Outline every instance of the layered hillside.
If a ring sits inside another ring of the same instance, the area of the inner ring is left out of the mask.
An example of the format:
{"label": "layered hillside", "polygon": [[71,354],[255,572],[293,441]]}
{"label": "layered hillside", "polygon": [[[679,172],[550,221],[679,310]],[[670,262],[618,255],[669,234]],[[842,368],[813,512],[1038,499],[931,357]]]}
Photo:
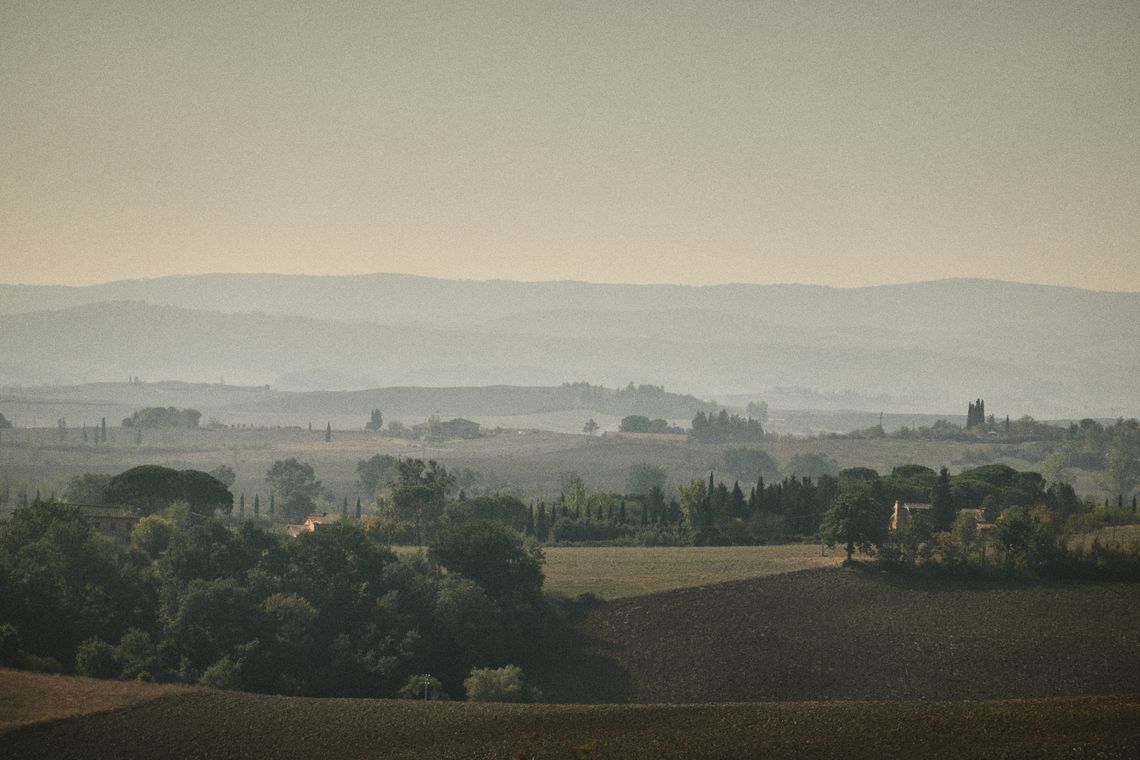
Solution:
{"label": "layered hillside", "polygon": [[1140,370],[1140,295],[979,280],[957,280],[850,289],[784,285],[673,286],[451,281],[394,275],[311,277],[268,275],[210,275],[112,283],[80,288],[0,285],[0,380],[0,384],[68,383],[113,380],[128,376],[262,385],[301,390],[346,390],[399,386],[551,385],[578,380],[615,387],[646,382],[712,399],[729,395],[758,398],[775,388],[801,388],[867,411],[919,412],[958,409],[965,399],[982,397],[1016,417],[1129,416],[1139,413],[1133,380]]}

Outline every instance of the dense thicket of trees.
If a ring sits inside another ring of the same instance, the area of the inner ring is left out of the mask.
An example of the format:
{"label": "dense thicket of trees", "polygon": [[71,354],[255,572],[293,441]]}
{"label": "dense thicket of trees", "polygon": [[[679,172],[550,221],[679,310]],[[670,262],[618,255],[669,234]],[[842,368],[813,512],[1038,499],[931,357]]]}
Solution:
{"label": "dense thicket of trees", "polygon": [[664,418],[651,419],[643,415],[630,415],[623,418],[619,425],[619,432],[636,433],[675,434],[685,435],[685,429],[670,425]]}
{"label": "dense thicket of trees", "polygon": [[131,417],[125,418],[122,422],[122,428],[177,428],[194,429],[198,427],[202,412],[194,409],[178,409],[174,407],[149,407],[134,412]]}
{"label": "dense thicket of trees", "polygon": [[723,409],[716,415],[700,412],[693,418],[690,436],[695,440],[706,443],[749,442],[761,442],[765,438],[760,421],[731,414]]}
{"label": "dense thicket of trees", "polygon": [[[233,530],[212,519],[193,519],[185,504],[141,521],[129,546],[94,533],[77,508],[40,502],[17,512],[0,531],[0,630],[6,663],[111,677],[170,680],[255,691],[322,696],[396,696],[412,674],[432,673],[450,694],[463,694],[462,682],[472,668],[502,666],[536,640],[542,621],[542,551],[505,526],[484,522],[458,523],[443,530],[424,555],[400,558],[354,523],[345,522],[289,539],[245,523]],[[167,529],[162,546],[151,544],[155,526]]]}

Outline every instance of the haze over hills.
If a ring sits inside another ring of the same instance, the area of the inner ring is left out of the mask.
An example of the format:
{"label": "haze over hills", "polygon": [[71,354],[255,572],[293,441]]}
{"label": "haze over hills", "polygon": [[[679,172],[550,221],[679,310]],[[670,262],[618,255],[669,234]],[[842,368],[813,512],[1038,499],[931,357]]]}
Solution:
{"label": "haze over hills", "polygon": [[84,287],[0,285],[0,385],[118,381],[128,376],[273,386],[298,390],[353,390],[391,386],[556,385],[576,379],[619,388],[628,382],[651,383],[703,398],[763,396],[769,388],[794,386],[851,399],[851,407],[892,411],[958,411],[967,398],[986,397],[993,409],[1019,416],[1131,416],[1140,412],[1134,381],[1140,370],[1140,295],[982,280],[955,280],[847,289],[797,285],[619,285],[561,282],[458,281],[385,274],[347,277],[219,274],[116,282]]}

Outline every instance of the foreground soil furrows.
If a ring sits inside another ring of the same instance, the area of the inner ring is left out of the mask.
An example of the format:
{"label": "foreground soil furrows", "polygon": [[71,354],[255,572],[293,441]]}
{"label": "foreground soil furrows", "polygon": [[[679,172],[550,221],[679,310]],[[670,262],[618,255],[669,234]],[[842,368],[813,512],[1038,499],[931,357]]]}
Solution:
{"label": "foreground soil furrows", "polygon": [[433,760],[506,758],[523,749],[537,750],[543,758],[571,757],[567,745],[593,745],[595,758],[842,757],[1133,757],[1140,751],[1140,700],[1108,697],[998,702],[806,702],[700,705],[510,705],[287,698],[203,691],[139,704],[131,708],[22,728],[3,736],[0,757],[60,760],[99,758],[286,758],[429,758]]}
{"label": "foreground soil furrows", "polygon": [[546,696],[554,701],[664,703],[826,699],[984,699],[1140,693],[1140,584],[1000,584],[895,576],[865,570],[827,569],[801,572],[614,601],[589,610],[559,649],[559,657],[535,662],[532,668]]}

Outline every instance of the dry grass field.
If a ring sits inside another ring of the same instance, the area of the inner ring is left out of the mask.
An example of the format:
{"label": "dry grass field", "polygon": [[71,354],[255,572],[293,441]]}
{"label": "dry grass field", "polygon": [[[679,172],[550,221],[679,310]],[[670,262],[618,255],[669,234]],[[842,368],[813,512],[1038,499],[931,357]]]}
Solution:
{"label": "dry grass field", "polygon": [[[573,597],[588,593],[608,600],[772,575],[800,570],[838,565],[845,556],[837,550],[822,550],[819,544],[786,544],[769,546],[709,547],[573,547],[561,546],[545,547],[544,591]],[[399,555],[421,551],[420,547],[393,547]]]}
{"label": "dry grass field", "polygon": [[1083,535],[1069,541],[1069,545],[1075,547],[1089,548],[1092,544],[1094,539],[1103,547],[1140,553],[1140,524],[1111,526],[1100,529],[1092,533]]}
{"label": "dry grass field", "polygon": [[106,710],[106,700],[94,700],[90,714],[25,726],[0,734],[0,758],[27,760],[170,759],[253,760],[272,758],[504,760],[524,751],[527,758],[711,758],[742,757],[880,758],[1135,757],[1140,751],[1140,701],[1133,697],[1098,697],[972,702],[809,701],[703,705],[523,705],[291,698],[196,689],[155,699],[147,686],[0,672],[0,691],[10,703],[38,699],[37,692],[69,690],[88,696],[111,688],[146,695]]}
{"label": "dry grass field", "polygon": [[[133,704],[187,692],[185,687],[163,684],[146,684],[54,676],[13,670],[0,669],[0,735],[24,725],[61,719],[83,714],[119,709]],[[0,748],[5,741],[0,737]]]}
{"label": "dry grass field", "polygon": [[790,544],[775,546],[741,547],[546,547],[546,591],[574,596],[587,592],[606,599],[635,596],[674,589],[700,586],[838,564],[844,557],[836,551],[828,551],[824,556],[818,544]]}

